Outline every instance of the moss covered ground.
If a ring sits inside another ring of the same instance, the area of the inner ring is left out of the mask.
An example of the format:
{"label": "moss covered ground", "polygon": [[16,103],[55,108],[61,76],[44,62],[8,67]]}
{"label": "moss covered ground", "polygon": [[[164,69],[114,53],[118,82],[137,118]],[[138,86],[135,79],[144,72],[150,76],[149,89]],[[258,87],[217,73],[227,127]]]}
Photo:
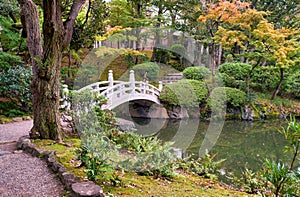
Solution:
{"label": "moss covered ground", "polygon": [[[116,186],[106,182],[102,182],[98,183],[103,187],[105,193],[109,196],[126,196],[130,197],[141,196],[158,196],[160,197],[165,196],[180,197],[189,196],[198,197],[207,196],[216,197],[231,196],[236,197],[243,196],[254,196],[249,194],[239,191],[227,185],[204,178],[194,174],[183,172],[177,172],[177,175],[173,179],[155,178],[151,176],[142,176],[132,172],[126,172],[116,171],[116,175],[121,182]],[[87,180],[86,174],[83,168],[81,168],[76,159],[76,150],[80,145],[80,139],[74,138],[68,138],[63,144],[50,140],[34,140],[33,142],[39,149],[50,150],[56,150],[57,160],[63,164],[69,172],[72,172],[83,180]]]}

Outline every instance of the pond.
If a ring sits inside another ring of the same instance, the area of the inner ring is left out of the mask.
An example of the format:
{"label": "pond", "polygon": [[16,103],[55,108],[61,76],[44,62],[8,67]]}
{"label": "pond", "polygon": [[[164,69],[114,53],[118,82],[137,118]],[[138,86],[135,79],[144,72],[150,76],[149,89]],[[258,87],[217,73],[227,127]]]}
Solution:
{"label": "pond", "polygon": [[287,143],[282,135],[277,131],[286,125],[287,121],[279,120],[271,120],[247,122],[245,121],[234,121],[216,122],[212,123],[205,121],[189,119],[185,120],[147,119],[133,119],[139,132],[144,135],[150,135],[154,134],[164,141],[170,141],[174,142],[173,146],[183,151],[185,155],[193,155],[193,157],[200,157],[204,155],[207,148],[212,153],[217,153],[216,160],[221,159],[226,159],[222,166],[223,178],[230,173],[234,173],[238,177],[246,167],[255,171],[259,169],[266,158],[272,159],[289,163],[291,159],[291,155],[283,154],[284,148]]}

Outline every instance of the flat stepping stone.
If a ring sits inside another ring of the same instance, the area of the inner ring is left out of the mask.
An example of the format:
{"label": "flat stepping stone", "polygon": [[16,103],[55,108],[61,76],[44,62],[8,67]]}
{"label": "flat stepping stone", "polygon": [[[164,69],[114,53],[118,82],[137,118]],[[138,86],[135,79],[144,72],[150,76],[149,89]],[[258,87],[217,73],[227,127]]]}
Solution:
{"label": "flat stepping stone", "polygon": [[90,181],[86,182],[80,182],[72,184],[72,191],[74,196],[78,197],[82,196],[87,197],[104,197],[103,191],[101,187],[97,185]]}

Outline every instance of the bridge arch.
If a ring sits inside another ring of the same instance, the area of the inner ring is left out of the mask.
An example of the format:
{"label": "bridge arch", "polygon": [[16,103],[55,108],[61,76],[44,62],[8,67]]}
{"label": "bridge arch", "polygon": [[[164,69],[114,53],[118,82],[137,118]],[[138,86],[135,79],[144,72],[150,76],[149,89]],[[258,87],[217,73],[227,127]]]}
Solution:
{"label": "bridge arch", "polygon": [[155,103],[160,104],[159,98],[160,92],[162,89],[162,82],[159,82],[159,88],[157,88],[146,81],[145,82],[141,81],[135,81],[134,71],[132,70],[130,71],[129,80],[128,82],[122,81],[114,81],[113,76],[113,72],[114,71],[110,70],[108,76],[108,81],[103,81],[94,83],[82,88],[77,91],[89,90],[103,96],[107,98],[107,103],[101,106],[103,109],[107,109],[111,110],[120,105],[127,102],[137,100],[146,100],[151,101]]}

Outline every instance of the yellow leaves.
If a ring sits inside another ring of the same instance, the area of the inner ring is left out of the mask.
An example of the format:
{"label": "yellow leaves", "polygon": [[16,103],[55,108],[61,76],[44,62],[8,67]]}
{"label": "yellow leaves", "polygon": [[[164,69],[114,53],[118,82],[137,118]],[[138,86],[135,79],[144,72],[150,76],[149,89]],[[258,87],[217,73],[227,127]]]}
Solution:
{"label": "yellow leaves", "polygon": [[200,15],[197,20],[199,22],[203,21],[204,23],[207,19],[207,17],[203,16],[205,15]]}
{"label": "yellow leaves", "polygon": [[197,20],[199,22],[206,22],[206,20],[210,19],[214,21],[221,22],[230,22],[234,21],[236,17],[237,17],[246,9],[251,5],[251,3],[243,2],[238,1],[234,0],[232,2],[220,0],[217,4],[208,4],[208,13],[204,15],[200,15]]}
{"label": "yellow leaves", "polygon": [[208,9],[207,14],[200,15],[198,19],[199,22],[205,22],[209,21],[209,23],[205,24],[210,26],[207,28],[214,30],[212,35],[215,42],[221,44],[224,49],[231,50],[237,47],[249,53],[256,53],[270,61],[275,62],[277,67],[288,67],[294,65],[297,61],[295,57],[297,53],[299,54],[300,47],[299,44],[300,37],[299,29],[291,29],[287,28],[275,29],[274,25],[264,17],[270,14],[270,12],[259,11],[250,8],[250,3],[241,2],[236,0],[231,1],[219,0],[219,2],[214,4],[208,4]]}
{"label": "yellow leaves", "polygon": [[141,52],[136,50],[131,49],[119,48],[121,49],[112,48],[104,46],[101,47],[95,51],[96,56],[99,58],[104,58],[115,57],[122,55],[129,55],[134,56],[143,55],[145,54]]}
{"label": "yellow leaves", "polygon": [[246,11],[242,13],[238,16],[235,18],[234,23],[238,24],[240,27],[248,31],[250,31],[254,29],[258,22],[259,23],[260,21],[267,20],[263,17],[265,16],[269,13],[261,11],[258,11],[254,9],[247,9]]}
{"label": "yellow leaves", "polygon": [[266,43],[264,44],[273,48],[279,48],[281,45],[284,46],[290,45],[291,47],[292,42],[298,43],[296,41],[296,40],[293,41],[289,38],[296,34],[297,31],[295,30],[285,28],[279,29],[275,29],[273,24],[268,22],[265,19],[258,24],[256,29],[253,32],[254,35],[256,39],[260,41]]}
{"label": "yellow leaves", "polygon": [[238,30],[228,30],[222,27],[219,27],[219,30],[217,31],[214,40],[222,44],[222,46],[226,49],[231,49],[232,46],[236,44],[237,45],[241,47],[243,49],[245,49],[244,43],[248,40],[247,36],[242,32]]}
{"label": "yellow leaves", "polygon": [[296,45],[292,44],[293,43],[287,44],[289,41],[290,40],[285,40],[285,42],[281,43],[280,44],[276,51],[274,53],[274,59],[276,60],[277,66],[284,67],[288,67],[293,65],[297,62],[295,61],[294,61],[292,57],[296,52],[300,50],[299,46],[294,46]]}
{"label": "yellow leaves", "polygon": [[297,40],[296,35],[298,31],[299,30],[285,28],[279,29],[274,29],[274,25],[265,22],[258,25],[258,28],[255,33],[256,38],[261,42],[263,42],[266,47],[265,47],[271,54],[272,52],[271,57],[273,61],[275,61],[277,66],[283,68],[291,66],[293,66],[296,62],[293,58],[293,57],[298,50],[299,52],[299,43]]}
{"label": "yellow leaves", "polygon": [[106,31],[108,31],[102,36],[99,35],[95,36],[95,37],[97,41],[101,41],[105,40],[114,34],[125,31],[132,29],[130,28],[124,28],[121,26],[115,26],[113,27],[107,27]]}

